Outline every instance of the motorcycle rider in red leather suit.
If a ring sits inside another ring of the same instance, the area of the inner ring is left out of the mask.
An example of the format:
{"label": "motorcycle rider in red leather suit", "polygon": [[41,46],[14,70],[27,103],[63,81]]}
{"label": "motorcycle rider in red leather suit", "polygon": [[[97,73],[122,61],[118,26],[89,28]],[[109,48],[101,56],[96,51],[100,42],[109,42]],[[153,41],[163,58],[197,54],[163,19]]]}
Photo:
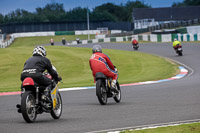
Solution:
{"label": "motorcycle rider in red leather suit", "polygon": [[97,72],[101,72],[108,77],[112,78],[111,89],[114,90],[115,90],[116,86],[116,81],[118,77],[117,70],[112,63],[110,59],[106,54],[102,53],[102,49],[100,45],[94,45],[92,49],[93,54],[92,55],[89,61],[90,67],[92,71],[94,79],[94,82],[96,82],[95,80],[95,76]]}

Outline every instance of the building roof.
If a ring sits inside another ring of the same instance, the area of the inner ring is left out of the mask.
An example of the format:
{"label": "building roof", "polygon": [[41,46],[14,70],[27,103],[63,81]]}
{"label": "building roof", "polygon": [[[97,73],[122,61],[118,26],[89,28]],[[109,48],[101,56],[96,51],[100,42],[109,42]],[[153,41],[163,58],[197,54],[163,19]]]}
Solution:
{"label": "building roof", "polygon": [[200,6],[186,6],[184,7],[173,7],[155,8],[134,8],[133,11],[133,20],[147,19],[151,19],[154,18],[156,22],[157,21],[163,21],[180,20],[187,20],[191,19],[200,18]]}

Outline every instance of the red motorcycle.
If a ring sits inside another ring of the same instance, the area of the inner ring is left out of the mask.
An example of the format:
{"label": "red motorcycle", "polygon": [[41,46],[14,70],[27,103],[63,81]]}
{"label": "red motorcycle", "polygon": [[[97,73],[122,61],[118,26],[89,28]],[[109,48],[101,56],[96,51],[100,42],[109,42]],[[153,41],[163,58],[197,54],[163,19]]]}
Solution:
{"label": "red motorcycle", "polygon": [[[115,88],[117,92],[112,91],[111,89],[111,85],[112,79],[106,76],[101,72],[97,72],[99,73],[96,73],[95,77],[96,81],[96,94],[99,101],[101,105],[106,105],[107,103],[107,99],[110,98],[114,98],[115,102],[119,103],[121,100],[121,91],[120,86],[118,80],[117,82]],[[117,69],[116,70],[117,72]]]}
{"label": "red motorcycle", "polygon": [[132,46],[134,50],[138,50],[139,46],[138,42],[136,41],[138,40],[133,40],[132,42]]}

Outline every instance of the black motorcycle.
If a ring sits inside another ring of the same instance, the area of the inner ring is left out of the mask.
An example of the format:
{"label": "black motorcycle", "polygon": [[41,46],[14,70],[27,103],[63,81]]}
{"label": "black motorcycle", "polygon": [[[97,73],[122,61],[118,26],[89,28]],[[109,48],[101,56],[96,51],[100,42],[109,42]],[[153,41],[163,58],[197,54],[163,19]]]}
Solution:
{"label": "black motorcycle", "polygon": [[138,44],[134,44],[136,45],[132,45],[132,46],[134,50],[138,50],[139,46]]}
{"label": "black motorcycle", "polygon": [[51,79],[53,84],[53,88],[51,91],[51,100],[47,98],[44,94],[45,87],[39,85],[35,83],[33,79],[29,77],[24,79],[23,83],[22,84],[21,104],[22,105],[18,104],[16,107],[18,108],[18,111],[20,114],[21,112],[24,119],[27,123],[31,123],[36,121],[35,120],[37,116],[37,114],[42,114],[43,112],[50,113],[53,118],[55,119],[59,119],[62,113],[62,100],[61,95],[59,91],[58,86],[59,82],[54,80],[52,78],[49,73],[45,73],[45,76]]}
{"label": "black motorcycle", "polygon": [[180,56],[184,55],[181,53],[183,52],[182,47],[181,45],[177,45],[175,50],[178,55]]}
{"label": "black motorcycle", "polygon": [[116,102],[119,103],[121,100],[121,91],[120,86],[118,81],[117,80],[116,87],[116,91],[111,90],[111,85],[112,79],[107,77],[108,76],[105,76],[102,72],[98,72],[98,74],[97,72],[95,76],[96,80],[96,94],[101,105],[106,105],[107,103],[107,98],[109,98],[113,97]]}

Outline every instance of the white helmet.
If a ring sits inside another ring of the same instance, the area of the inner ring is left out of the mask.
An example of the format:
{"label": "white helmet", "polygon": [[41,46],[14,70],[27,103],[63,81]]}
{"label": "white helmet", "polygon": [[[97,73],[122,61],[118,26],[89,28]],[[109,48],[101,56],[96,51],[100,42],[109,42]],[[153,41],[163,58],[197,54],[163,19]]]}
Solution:
{"label": "white helmet", "polygon": [[174,41],[177,41],[177,38],[175,38]]}
{"label": "white helmet", "polygon": [[92,49],[93,54],[94,53],[98,52],[102,53],[102,47],[99,45],[94,45]]}
{"label": "white helmet", "polygon": [[40,55],[44,57],[46,56],[46,49],[42,46],[36,46],[38,47],[34,48],[33,53],[33,55],[37,55],[35,54]]}

